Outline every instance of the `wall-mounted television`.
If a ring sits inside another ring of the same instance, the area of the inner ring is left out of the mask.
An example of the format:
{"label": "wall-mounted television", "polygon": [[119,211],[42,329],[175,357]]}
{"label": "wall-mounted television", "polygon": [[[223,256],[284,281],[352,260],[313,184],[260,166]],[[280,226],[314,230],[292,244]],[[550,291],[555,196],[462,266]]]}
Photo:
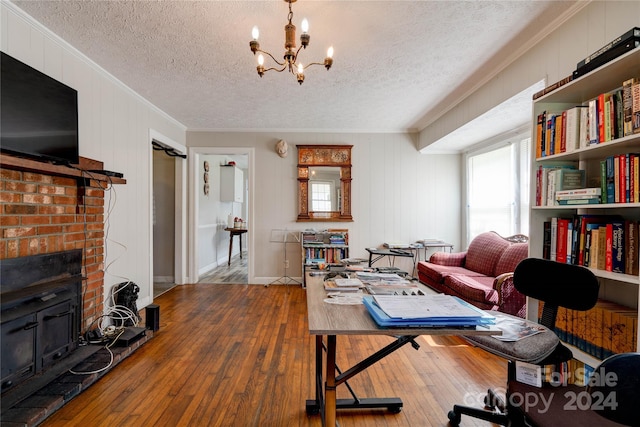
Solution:
{"label": "wall-mounted television", "polygon": [[79,155],[78,144],[78,114],[77,91],[0,51],[0,149],[4,152],[50,162],[65,164],[77,164]]}

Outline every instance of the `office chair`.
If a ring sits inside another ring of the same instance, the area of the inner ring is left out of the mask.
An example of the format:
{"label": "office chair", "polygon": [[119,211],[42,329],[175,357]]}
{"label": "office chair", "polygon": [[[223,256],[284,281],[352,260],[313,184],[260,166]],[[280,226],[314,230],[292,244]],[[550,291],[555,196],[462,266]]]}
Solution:
{"label": "office chair", "polygon": [[624,425],[636,427],[640,426],[640,353],[623,353],[611,356],[604,360],[595,371],[601,373],[598,378],[593,377],[587,386],[587,393],[592,396],[592,400],[612,398],[609,404],[596,405],[593,410],[604,418]]}
{"label": "office chair", "polygon": [[[513,280],[515,288],[523,294],[544,303],[540,324],[548,328],[542,332],[514,342],[504,342],[489,336],[464,337],[475,345],[508,360],[507,383],[507,395],[505,401],[499,398],[493,390],[489,390],[484,400],[486,409],[455,405],[448,415],[451,426],[459,426],[462,414],[506,426],[525,425],[526,416],[509,398],[514,386],[521,384],[516,381],[516,361],[534,364],[541,366],[550,365],[558,365],[573,358],[571,350],[564,346],[554,332],[557,311],[560,306],[574,310],[587,311],[597,303],[599,287],[597,279],[592,272],[583,267],[535,258],[527,258],[519,263],[515,269]],[[536,393],[542,389],[535,388]]]}

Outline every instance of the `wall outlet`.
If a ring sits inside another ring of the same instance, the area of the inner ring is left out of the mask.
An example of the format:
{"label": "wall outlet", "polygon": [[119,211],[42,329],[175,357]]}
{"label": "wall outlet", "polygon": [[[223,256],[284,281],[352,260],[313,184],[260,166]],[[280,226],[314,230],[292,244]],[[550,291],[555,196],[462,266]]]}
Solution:
{"label": "wall outlet", "polygon": [[284,266],[285,268],[289,268],[289,260],[285,260],[284,262]]}

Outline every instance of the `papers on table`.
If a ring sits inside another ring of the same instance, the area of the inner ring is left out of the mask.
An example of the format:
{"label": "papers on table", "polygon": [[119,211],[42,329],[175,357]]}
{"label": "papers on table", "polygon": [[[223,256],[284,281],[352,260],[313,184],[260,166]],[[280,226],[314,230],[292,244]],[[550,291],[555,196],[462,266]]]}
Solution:
{"label": "papers on table", "polygon": [[380,308],[391,318],[414,319],[439,318],[466,317],[478,317],[478,312],[467,304],[461,304],[458,299],[449,295],[440,294],[421,297],[380,295],[373,297]]}
{"label": "papers on table", "polygon": [[416,286],[397,284],[388,285],[382,284],[375,285],[367,285],[366,288],[370,295],[425,295],[425,292]]}
{"label": "papers on table", "polygon": [[395,284],[400,285],[409,285],[411,282],[395,273],[380,273],[372,272],[358,271],[356,273],[356,277],[366,284],[377,285],[386,284],[391,285]]}
{"label": "papers on table", "polygon": [[330,291],[344,292],[351,291],[357,291],[361,289],[364,285],[360,280],[356,278],[352,279],[346,278],[332,278],[334,279],[325,280],[324,283],[325,290]]}
{"label": "papers on table", "polygon": [[359,287],[359,288],[364,286],[362,282],[357,278],[335,278],[334,280],[336,284],[339,288],[342,287]]}
{"label": "papers on table", "polygon": [[438,295],[410,296],[406,295],[400,296],[388,295],[364,296],[363,303],[378,325],[388,327],[470,327],[491,325],[496,321],[494,317],[454,296]]}

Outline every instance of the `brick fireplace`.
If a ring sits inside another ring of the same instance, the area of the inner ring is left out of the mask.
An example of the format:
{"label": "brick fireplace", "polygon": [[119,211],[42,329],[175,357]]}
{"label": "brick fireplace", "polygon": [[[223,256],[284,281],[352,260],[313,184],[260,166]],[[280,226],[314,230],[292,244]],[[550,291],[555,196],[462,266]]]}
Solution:
{"label": "brick fireplace", "polygon": [[103,168],[103,163],[80,157],[80,163],[71,167],[11,156],[1,153],[0,158],[0,266],[3,272],[0,283],[3,347],[2,379],[3,417],[9,416],[4,410],[34,393],[43,385],[95,350],[79,346],[80,337],[97,326],[104,310],[104,204],[105,190],[109,185],[126,183],[125,179],[84,172]]}
{"label": "brick fireplace", "polygon": [[82,283],[82,307],[81,324],[83,333],[103,312],[104,212],[104,190],[107,182],[83,177],[60,175],[67,167],[44,164],[54,171],[35,172],[28,169],[38,167],[37,162],[24,161],[27,167],[16,166],[20,161],[13,162],[8,168],[6,164],[9,156],[3,155],[0,164],[0,205],[2,214],[0,248],[0,260],[78,249],[83,250]]}

